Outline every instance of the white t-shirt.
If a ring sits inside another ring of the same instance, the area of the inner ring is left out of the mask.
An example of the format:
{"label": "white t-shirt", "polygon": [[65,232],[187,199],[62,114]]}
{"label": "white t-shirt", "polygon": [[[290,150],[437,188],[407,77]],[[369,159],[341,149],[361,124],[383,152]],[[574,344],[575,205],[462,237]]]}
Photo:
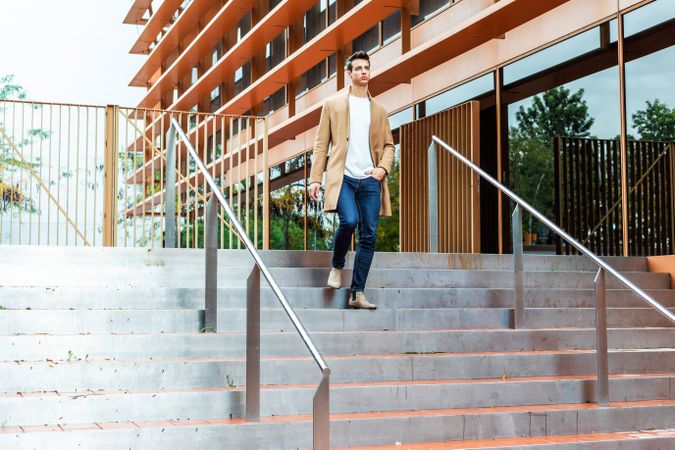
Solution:
{"label": "white t-shirt", "polygon": [[374,167],[371,155],[369,138],[371,117],[370,110],[370,101],[368,97],[358,97],[349,95],[349,130],[350,132],[344,174],[352,178],[361,179],[371,176],[365,173],[368,169],[373,169]]}

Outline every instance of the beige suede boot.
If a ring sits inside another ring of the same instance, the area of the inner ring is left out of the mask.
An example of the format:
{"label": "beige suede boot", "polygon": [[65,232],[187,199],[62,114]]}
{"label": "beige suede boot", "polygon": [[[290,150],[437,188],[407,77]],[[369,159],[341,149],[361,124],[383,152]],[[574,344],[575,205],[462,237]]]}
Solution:
{"label": "beige suede boot", "polygon": [[377,308],[376,305],[368,302],[363,292],[356,292],[355,297],[350,299],[348,304],[350,308],[363,309],[368,309],[373,310]]}
{"label": "beige suede boot", "polygon": [[333,288],[338,289],[342,286],[342,269],[340,269],[332,268],[329,275],[327,282],[328,286]]}

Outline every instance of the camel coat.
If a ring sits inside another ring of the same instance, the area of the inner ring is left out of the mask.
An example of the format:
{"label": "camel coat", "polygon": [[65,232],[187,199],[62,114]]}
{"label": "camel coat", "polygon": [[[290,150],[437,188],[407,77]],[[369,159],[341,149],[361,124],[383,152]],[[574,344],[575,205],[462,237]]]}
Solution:
{"label": "camel coat", "polygon": [[[317,182],[321,184],[324,170],[327,170],[326,183],[324,197],[324,211],[329,212],[335,212],[343,178],[350,133],[349,128],[349,95],[351,87],[344,92],[339,93],[326,100],[323,106],[318,130],[315,142],[310,178],[310,183]],[[384,108],[373,99],[368,92],[371,112],[370,135],[369,139],[371,156],[375,167],[381,167],[389,174],[394,155],[394,145],[387,114]],[[386,177],[381,182],[381,200],[380,215],[391,216],[390,199]],[[330,144],[330,159],[326,155]]]}

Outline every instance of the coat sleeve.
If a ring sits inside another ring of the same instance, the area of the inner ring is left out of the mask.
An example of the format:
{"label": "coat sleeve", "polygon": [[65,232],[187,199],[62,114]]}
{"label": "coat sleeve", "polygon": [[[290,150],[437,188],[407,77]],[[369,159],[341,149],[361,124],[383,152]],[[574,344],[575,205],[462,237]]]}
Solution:
{"label": "coat sleeve", "polygon": [[390,127],[389,121],[387,116],[385,112],[383,122],[384,137],[383,148],[383,153],[381,158],[377,166],[385,169],[388,175],[391,170],[391,166],[393,161],[395,149],[393,137]]}
{"label": "coat sleeve", "polygon": [[321,183],[326,165],[328,145],[329,145],[331,138],[331,134],[330,113],[328,104],[324,104],[322,108],[321,116],[314,146],[310,176],[310,183],[316,182]]}

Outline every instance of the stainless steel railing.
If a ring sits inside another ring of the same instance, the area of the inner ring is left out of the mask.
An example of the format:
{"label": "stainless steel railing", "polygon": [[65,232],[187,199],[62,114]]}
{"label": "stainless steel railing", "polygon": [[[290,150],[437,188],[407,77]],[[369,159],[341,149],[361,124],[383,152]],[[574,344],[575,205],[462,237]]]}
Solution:
{"label": "stainless steel railing", "polygon": [[612,275],[675,325],[675,315],[591,251],[555,224],[520,197],[480,168],[460,153],[436,136],[432,136],[432,141],[428,150],[429,210],[430,251],[438,251],[438,215],[436,155],[438,146],[447,151],[514,201],[516,205],[512,220],[514,256],[514,328],[521,328],[524,324],[524,296],[522,230],[521,207],[538,219],[599,266],[595,281],[596,310],[597,368],[598,376],[596,397],[598,404],[608,405],[609,397],[606,309],[605,298],[605,272]]}
{"label": "stainless steel railing", "polygon": [[[247,281],[247,319],[246,398],[246,421],[258,421],[260,414],[260,296],[259,292],[261,271],[321,371],[322,379],[314,396],[313,407],[313,449],[318,450],[328,450],[330,430],[329,415],[329,388],[330,370],[326,363],[283,293],[266,265],[218,187],[184,131],[176,119],[172,117],[167,137],[168,152],[175,152],[176,134],[183,142],[212,191],[211,199],[207,208],[207,214],[212,220],[207,219],[207,226],[212,223],[209,242],[217,238],[217,234],[213,232],[217,206],[213,199],[217,200],[224,209],[239,237],[253,258],[255,263]],[[207,297],[210,293],[215,297],[215,245],[204,243],[207,250],[207,260],[206,275],[211,284],[207,288]],[[216,304],[212,298],[207,299],[206,324],[215,325]],[[175,198],[175,179],[167,178],[167,209],[171,210],[173,202],[169,199]],[[170,238],[175,239],[175,224],[167,223],[166,234],[167,242]],[[168,163],[175,163],[175,159],[170,153],[167,157]],[[175,213],[166,212],[166,218],[174,217]],[[167,174],[175,172],[172,166]]]}

